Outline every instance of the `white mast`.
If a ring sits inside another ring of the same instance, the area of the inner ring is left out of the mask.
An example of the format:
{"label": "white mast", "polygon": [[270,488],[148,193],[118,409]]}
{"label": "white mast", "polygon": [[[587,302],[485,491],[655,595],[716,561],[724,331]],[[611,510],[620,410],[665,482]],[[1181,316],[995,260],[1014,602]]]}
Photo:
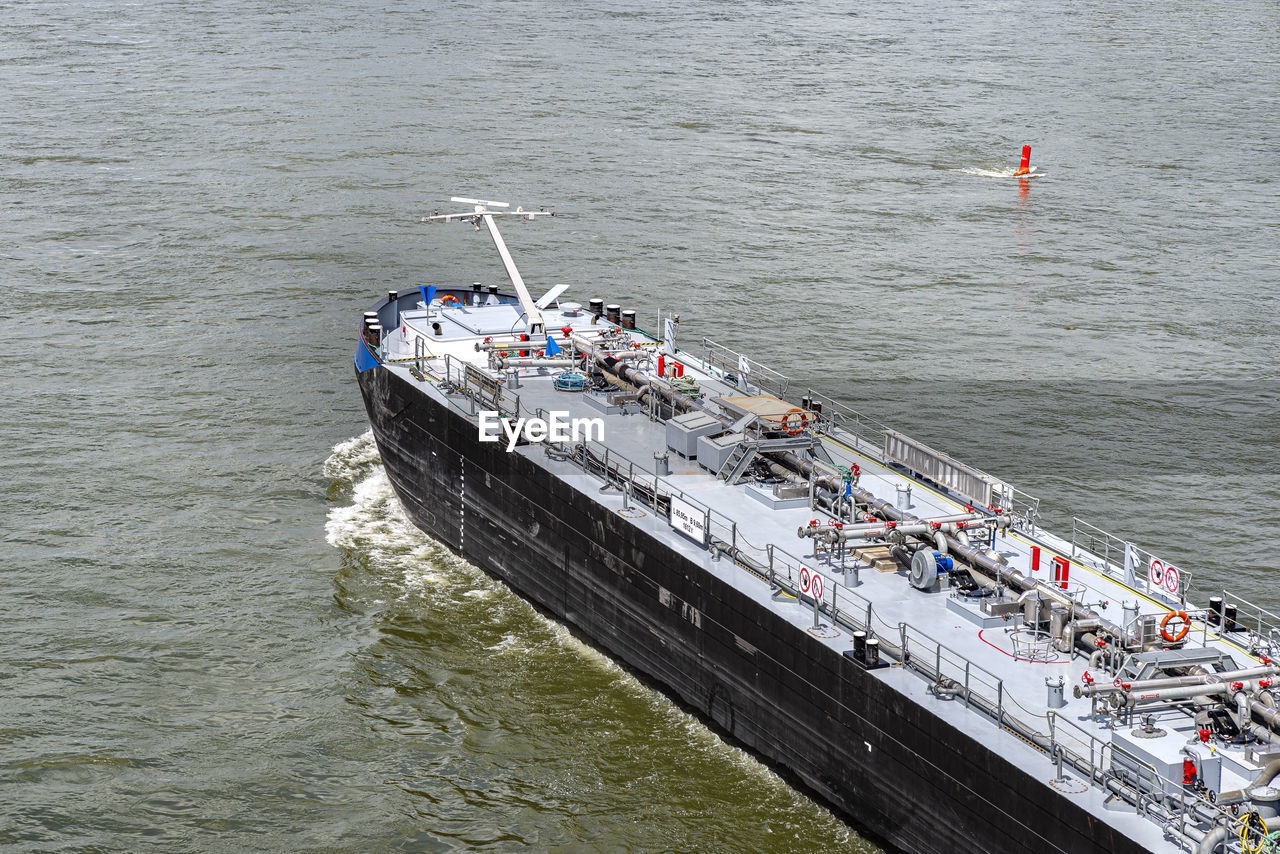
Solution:
{"label": "white mast", "polygon": [[455,219],[466,219],[472,222],[478,230],[481,221],[485,224],[502,261],[507,274],[516,293],[525,317],[527,331],[531,334],[544,334],[545,322],[538,306],[532,298],[496,225],[495,216],[520,216],[522,221],[539,216],[555,216],[554,212],[541,211],[527,212],[520,208],[515,211],[494,211],[489,208],[508,208],[508,203],[453,197],[451,201],[474,205],[474,210],[468,213],[435,215],[423,218],[423,221],[447,221]]}

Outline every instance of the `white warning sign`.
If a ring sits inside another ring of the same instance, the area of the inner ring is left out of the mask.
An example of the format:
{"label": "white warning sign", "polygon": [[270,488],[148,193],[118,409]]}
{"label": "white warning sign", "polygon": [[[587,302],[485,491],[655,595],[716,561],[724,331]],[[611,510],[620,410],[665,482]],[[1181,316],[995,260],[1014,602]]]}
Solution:
{"label": "white warning sign", "polygon": [[1180,570],[1173,565],[1152,557],[1149,566],[1149,577],[1152,587],[1157,589],[1162,587],[1170,593],[1176,595],[1180,592]]}
{"label": "white warning sign", "polygon": [[824,579],[820,574],[807,568],[802,566],[800,572],[799,580],[801,593],[818,600],[822,600],[824,589]]}
{"label": "white warning sign", "polygon": [[702,545],[706,545],[706,517],[702,510],[672,495],[670,502],[670,522],[673,528],[689,537]]}

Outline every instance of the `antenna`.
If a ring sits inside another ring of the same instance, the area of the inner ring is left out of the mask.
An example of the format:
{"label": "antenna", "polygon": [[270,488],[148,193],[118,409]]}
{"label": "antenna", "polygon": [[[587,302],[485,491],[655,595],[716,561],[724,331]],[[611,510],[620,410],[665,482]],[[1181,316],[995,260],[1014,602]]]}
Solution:
{"label": "antenna", "polygon": [[527,331],[531,334],[541,334],[545,332],[545,323],[540,309],[531,296],[498,229],[494,218],[498,216],[520,216],[523,222],[538,216],[556,216],[555,212],[549,212],[542,209],[536,212],[525,211],[520,206],[514,211],[494,211],[489,208],[509,208],[509,203],[479,200],[461,197],[452,197],[451,201],[475,206],[471,212],[452,214],[436,214],[422,218],[422,222],[464,219],[471,222],[478,231],[482,222],[486,226],[497,250],[516,293],[525,317]]}

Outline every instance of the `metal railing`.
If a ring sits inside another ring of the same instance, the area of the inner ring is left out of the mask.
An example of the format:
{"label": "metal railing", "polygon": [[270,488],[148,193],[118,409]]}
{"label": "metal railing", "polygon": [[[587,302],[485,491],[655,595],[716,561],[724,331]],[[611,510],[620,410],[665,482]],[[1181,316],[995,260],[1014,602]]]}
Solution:
{"label": "metal railing", "polygon": [[[822,413],[817,423],[817,429],[843,442],[854,450],[886,466],[902,464],[902,460],[886,455],[887,443],[893,441],[895,437],[914,443],[910,438],[886,425],[810,388],[806,390],[806,396],[822,405]],[[981,470],[966,465],[947,457],[948,460],[980,479],[989,486],[987,503],[1012,516],[1017,526],[1034,536],[1039,516],[1039,499]],[[914,470],[927,476],[929,472]]]}
{"label": "metal railing", "polygon": [[[743,389],[761,390],[784,400],[790,383],[787,376],[754,360],[747,356],[704,337],[702,341],[702,363],[708,368],[714,368],[719,378],[726,380]],[[747,369],[745,378],[741,369],[744,364]]]}
{"label": "metal railing", "polygon": [[[1222,595],[1224,605],[1233,604],[1237,607],[1235,624],[1250,633],[1249,648],[1255,654],[1261,654],[1273,658],[1280,657],[1280,615],[1255,604],[1250,601],[1223,588]],[[1217,630],[1222,633],[1225,627],[1218,625]]]}
{"label": "metal railing", "polygon": [[540,410],[531,411],[521,405],[520,396],[494,379],[477,387],[476,378],[480,373],[473,363],[444,354],[445,370],[441,381],[446,391],[453,390],[465,396],[468,401],[468,414],[474,416],[482,408],[497,411],[501,416],[518,418],[522,415],[544,415]]}
{"label": "metal railing", "polygon": [[887,466],[891,462],[884,457],[884,434],[891,429],[882,422],[861,413],[809,387],[805,393],[811,400],[822,405],[822,412],[818,420],[818,428],[830,433],[837,434],[842,433],[853,438],[852,446],[858,451]]}
{"label": "metal railing", "polygon": [[[1075,760],[1072,765],[1078,771],[1087,775],[1089,780],[1097,785],[1105,787],[1107,776],[1110,772],[1111,762],[1107,761],[1109,754],[1113,749],[1112,743],[1101,739],[1081,727],[1073,721],[1053,710],[1048,710],[1045,714],[1049,752],[1051,759]],[[1157,772],[1154,766],[1150,766],[1153,774]]]}
{"label": "metal railing", "polygon": [[[1172,566],[1145,549],[1078,518],[1072,517],[1071,558],[1087,564],[1106,575],[1168,604],[1182,607],[1186,605],[1187,592],[1191,588],[1192,572],[1181,568],[1173,568],[1174,575],[1164,574],[1164,581],[1175,580],[1173,584],[1155,585],[1150,568],[1153,561],[1164,567]],[[1125,568],[1127,550],[1131,552],[1133,571],[1131,579]]]}
{"label": "metal railing", "polygon": [[672,496],[703,512],[707,537],[706,547],[727,557],[805,605],[816,605],[820,615],[853,631],[866,631],[869,636],[881,639],[887,655],[937,685],[958,687],[957,699],[1049,754],[1055,745],[1076,767],[1087,769],[1091,779],[1101,780],[1102,750],[1082,735],[1063,735],[1056,740],[1046,715],[1037,715],[1010,701],[1002,677],[935,639],[926,632],[906,622],[891,623],[881,618],[870,599],[823,574],[822,596],[805,595],[801,589],[801,571],[815,572],[816,566],[772,544],[761,546],[753,543],[738,530],[737,522],[599,442],[581,442],[550,447],[550,452],[557,459],[571,462],[606,481],[611,486],[627,493],[630,499],[663,515],[669,512]]}
{"label": "metal railing", "polygon": [[1236,604],[1238,609],[1236,622],[1253,630],[1260,636],[1265,636],[1275,633],[1280,635],[1280,615],[1259,606],[1242,597],[1232,593],[1224,588],[1222,592],[1224,603]]}

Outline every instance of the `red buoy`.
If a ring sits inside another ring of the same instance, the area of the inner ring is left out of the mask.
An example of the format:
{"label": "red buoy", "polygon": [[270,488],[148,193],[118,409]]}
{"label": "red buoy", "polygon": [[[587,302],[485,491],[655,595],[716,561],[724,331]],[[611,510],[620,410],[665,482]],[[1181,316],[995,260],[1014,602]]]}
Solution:
{"label": "red buoy", "polygon": [[1015,173],[1015,177],[1028,174],[1030,170],[1029,166],[1031,149],[1031,145],[1024,145],[1022,151],[1021,160],[1020,165]]}

